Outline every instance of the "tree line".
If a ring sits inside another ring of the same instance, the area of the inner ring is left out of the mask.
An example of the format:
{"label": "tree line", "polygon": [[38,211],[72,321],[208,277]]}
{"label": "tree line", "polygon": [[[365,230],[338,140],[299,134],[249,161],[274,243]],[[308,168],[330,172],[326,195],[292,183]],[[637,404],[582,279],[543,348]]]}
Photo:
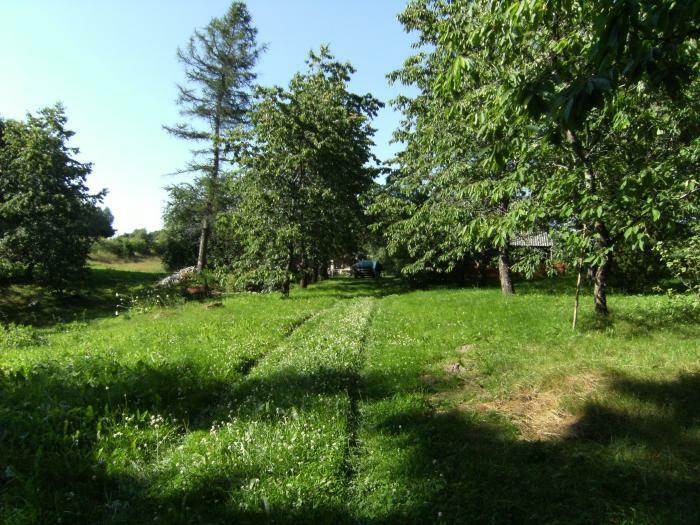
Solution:
{"label": "tree line", "polygon": [[178,103],[185,122],[165,128],[175,136],[201,144],[183,171],[197,173],[193,182],[170,186],[164,231],[173,238],[190,241],[189,259],[201,270],[209,265],[232,276],[236,288],[253,289],[278,289],[287,296],[292,279],[304,286],[324,273],[332,259],[349,258],[360,249],[368,224],[360,198],[375,184],[376,161],[371,152],[373,131],[371,120],[383,104],[371,95],[350,92],[349,83],[354,70],[351,64],[336,60],[325,45],[309,54],[306,69],[294,75],[287,87],[254,86],[254,67],[263,48],[257,44],[251,18],[244,3],[235,1],[223,18],[214,18],[206,28],[196,31],[185,48],[177,51],[187,82],[179,87]]}
{"label": "tree line", "polygon": [[[177,54],[186,74],[177,99],[183,121],[164,129],[194,144],[192,160],[181,172],[195,174],[191,182],[169,186],[160,244],[170,267],[193,265],[223,274],[236,289],[279,290],[286,295],[294,279],[303,286],[323,275],[331,260],[348,260],[361,253],[380,250],[401,275],[418,278],[483,272],[496,267],[504,294],[516,293],[511,273],[532,274],[536,268],[560,263],[592,282],[595,312],[606,314],[609,284],[632,288],[663,276],[673,276],[698,291],[700,187],[697,174],[700,162],[698,3],[691,0],[622,2],[570,0],[411,0],[398,18],[407,31],[417,35],[416,50],[388,80],[418,89],[416,97],[399,96],[392,104],[404,117],[393,138],[403,146],[395,158],[382,163],[372,155],[372,121],[383,104],[370,94],[356,94],[350,88],[353,65],[337,60],[326,46],[309,53],[306,69],[294,75],[286,87],[256,85],[255,66],[265,47],[257,43],[257,32],[244,2],[235,1],[226,13],[195,33]],[[515,240],[544,232],[554,243],[547,257]],[[90,168],[65,157],[77,180],[83,180]],[[14,241],[0,241],[0,260],[23,259],[7,250]],[[81,193],[84,202],[95,207],[101,196]],[[97,234],[83,229],[84,244]]]}

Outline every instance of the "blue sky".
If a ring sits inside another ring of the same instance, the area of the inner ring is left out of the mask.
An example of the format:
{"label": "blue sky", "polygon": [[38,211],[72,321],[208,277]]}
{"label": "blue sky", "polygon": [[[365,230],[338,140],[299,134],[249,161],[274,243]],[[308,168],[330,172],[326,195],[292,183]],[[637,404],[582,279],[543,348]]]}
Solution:
{"label": "blue sky", "polygon": [[[0,117],[21,119],[26,113],[60,101],[66,106],[70,128],[77,132],[71,144],[81,149],[81,160],[95,163],[88,183],[92,190],[109,189],[105,203],[115,214],[115,227],[122,233],[141,227],[160,229],[165,186],[187,178],[166,176],[187,163],[190,145],[167,135],[160,126],[178,121],[175,84],[182,79],[182,69],[175,57],[176,47],[185,45],[194,28],[205,26],[212,17],[222,15],[230,3],[226,0],[193,1],[189,0],[0,0]],[[407,0],[248,0],[248,6],[259,33],[259,42],[269,45],[257,68],[261,85],[285,85],[294,73],[303,68],[308,51],[326,42],[339,59],[351,61],[357,70],[351,86],[357,92],[370,92],[385,102],[406,88],[389,86],[384,75],[396,68],[411,54],[412,36],[405,34],[396,17]],[[401,116],[387,106],[373,124],[377,130],[375,154],[382,159],[389,158],[398,146],[388,144]]]}

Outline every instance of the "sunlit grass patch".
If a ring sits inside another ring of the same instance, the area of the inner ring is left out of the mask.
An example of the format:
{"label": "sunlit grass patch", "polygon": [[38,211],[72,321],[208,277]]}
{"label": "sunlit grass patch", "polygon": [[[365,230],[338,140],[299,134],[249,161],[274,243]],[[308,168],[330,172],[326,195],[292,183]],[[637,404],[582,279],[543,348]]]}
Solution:
{"label": "sunlit grass patch", "polygon": [[143,257],[136,257],[129,259],[124,259],[107,252],[99,252],[97,253],[92,253],[89,258],[88,264],[90,268],[99,269],[111,269],[115,270],[154,273],[160,274],[166,271],[160,258],[155,256]]}

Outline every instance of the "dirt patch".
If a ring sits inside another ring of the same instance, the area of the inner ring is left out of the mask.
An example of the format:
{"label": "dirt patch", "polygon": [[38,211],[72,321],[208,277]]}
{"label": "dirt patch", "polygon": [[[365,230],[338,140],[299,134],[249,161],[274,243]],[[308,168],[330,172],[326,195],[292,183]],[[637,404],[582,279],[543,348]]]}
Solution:
{"label": "dirt patch", "polygon": [[465,410],[494,411],[504,414],[519,427],[521,439],[528,441],[538,441],[570,438],[575,436],[575,426],[579,418],[561,405],[564,400],[574,403],[577,399],[583,400],[598,388],[603,379],[599,374],[586,373],[574,376],[565,376],[552,383],[551,389],[539,390],[530,387],[519,391],[515,396],[508,399],[475,404],[466,404],[460,407]]}
{"label": "dirt patch", "polygon": [[466,370],[464,366],[460,363],[451,363],[453,364],[449,364],[444,367],[444,371],[448,373],[449,374],[455,375],[459,375],[465,372],[466,372]]}
{"label": "dirt patch", "polygon": [[429,386],[430,386],[434,385],[437,381],[437,379],[431,374],[424,374],[420,376],[420,380],[425,384]]}

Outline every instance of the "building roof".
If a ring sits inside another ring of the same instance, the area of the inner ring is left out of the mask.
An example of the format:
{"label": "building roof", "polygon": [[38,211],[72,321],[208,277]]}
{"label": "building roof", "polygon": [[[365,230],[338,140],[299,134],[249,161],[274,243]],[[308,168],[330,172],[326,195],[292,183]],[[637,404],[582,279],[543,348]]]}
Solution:
{"label": "building roof", "polygon": [[539,233],[528,233],[516,235],[510,242],[510,245],[516,247],[553,247],[553,241],[546,232],[541,232]]}

